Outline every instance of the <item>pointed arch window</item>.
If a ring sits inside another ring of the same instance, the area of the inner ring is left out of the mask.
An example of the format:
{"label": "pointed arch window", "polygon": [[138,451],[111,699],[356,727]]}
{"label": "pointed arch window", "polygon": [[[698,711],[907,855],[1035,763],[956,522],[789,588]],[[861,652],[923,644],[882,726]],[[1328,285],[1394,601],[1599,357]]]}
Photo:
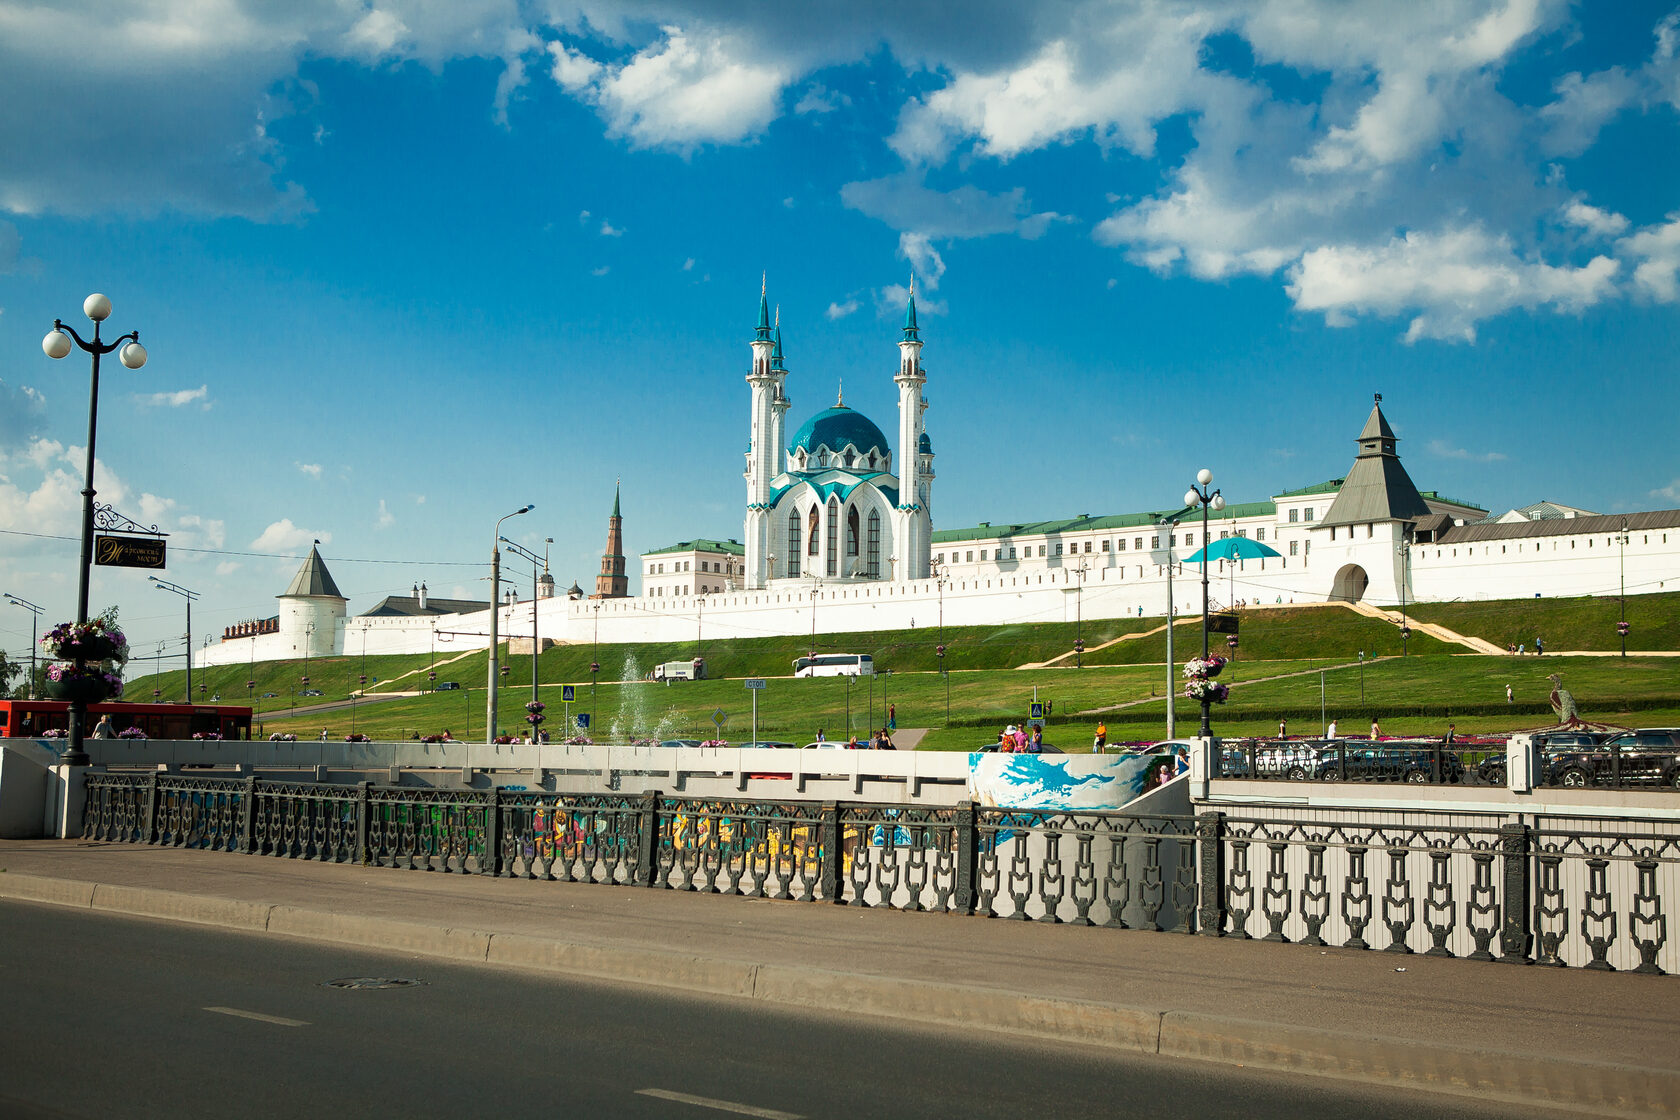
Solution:
{"label": "pointed arch window", "polygon": [[860,517],[857,509],[854,505],[848,510],[847,519],[846,552],[847,557],[854,558],[859,555],[860,533]]}
{"label": "pointed arch window", "polygon": [[818,507],[814,505],[809,512],[806,553],[811,556],[817,556],[819,551],[819,516]]}
{"label": "pointed arch window", "polygon": [[872,508],[867,521],[868,529],[866,565],[867,576],[872,579],[881,579],[880,566],[880,541],[881,519],[878,511]]}
{"label": "pointed arch window", "polygon": [[838,573],[839,504],[839,502],[831,498],[827,511],[826,560],[826,572],[829,577],[836,577]]}
{"label": "pointed arch window", "polygon": [[793,578],[800,576],[801,532],[800,516],[796,509],[789,511],[787,522],[786,577]]}

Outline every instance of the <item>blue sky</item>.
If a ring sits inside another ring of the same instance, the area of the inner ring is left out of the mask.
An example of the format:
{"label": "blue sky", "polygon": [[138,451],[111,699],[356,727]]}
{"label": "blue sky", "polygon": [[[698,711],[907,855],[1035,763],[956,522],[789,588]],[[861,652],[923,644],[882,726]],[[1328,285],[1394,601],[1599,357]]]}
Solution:
{"label": "blue sky", "polygon": [[[102,389],[97,489],[126,515],[170,532],[170,578],[199,592],[195,632],[265,615],[315,538],[356,611],[424,579],[435,594],[481,597],[493,521],[529,501],[537,510],[507,525],[526,544],[551,536],[555,577],[591,588],[618,477],[632,553],[697,536],[740,536],[750,336],[761,274],[781,312],[796,424],[838,394],[894,432],[896,332],[909,273],[917,272],[936,467],[936,528],[1167,507],[1202,465],[1239,501],[1343,474],[1374,391],[1379,392],[1417,484],[1499,510],[1545,498],[1603,511],[1680,506],[1673,418],[1680,409],[1680,11],[1673,2],[1380,4],[1326,0],[1036,4],[879,2],[783,4],[698,0],[377,2],[213,0],[0,1],[0,587],[71,617],[87,399],[86,361],[45,359],[40,335],[96,289],[113,299],[115,333],[139,328],[152,362],[135,374],[110,365]],[[119,604],[140,653],[180,636],[180,603],[133,574],[96,569],[93,605]],[[3,609],[0,643],[24,653],[28,615]]]}

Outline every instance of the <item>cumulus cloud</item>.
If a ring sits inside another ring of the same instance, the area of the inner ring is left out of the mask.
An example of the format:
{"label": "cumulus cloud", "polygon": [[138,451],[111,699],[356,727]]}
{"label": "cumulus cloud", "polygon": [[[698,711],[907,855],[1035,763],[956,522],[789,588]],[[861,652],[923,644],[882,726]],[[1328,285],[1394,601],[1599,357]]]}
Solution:
{"label": "cumulus cloud", "polygon": [[1477,321],[1516,308],[1548,307],[1560,311],[1579,311],[1612,296],[1619,262],[1601,254],[1582,266],[1554,265],[1519,255],[1509,238],[1473,226],[1434,233],[1411,233],[1375,247],[1328,245],[1306,252],[1291,271],[1287,290],[1299,310],[1322,312],[1329,326],[1346,326],[1358,315],[1395,316],[1408,308],[1423,307],[1430,309],[1412,318],[1404,338],[1410,343],[1422,338],[1474,340]]}
{"label": "cumulus cloud", "polygon": [[1633,287],[1637,295],[1660,303],[1673,303],[1680,298],[1680,210],[1668,215],[1666,222],[1640,231],[1618,242],[1618,249],[1639,261],[1633,270]]}
{"label": "cumulus cloud", "polygon": [[606,237],[621,237],[625,232],[624,228],[614,227],[609,220],[603,220],[600,226],[599,231],[600,235]]}
{"label": "cumulus cloud", "polygon": [[322,464],[297,462],[294,464],[300,472],[313,479],[318,479],[322,476],[323,468]]}
{"label": "cumulus cloud", "polygon": [[331,544],[331,533],[310,531],[299,528],[287,517],[270,524],[249,546],[252,551],[282,553],[304,551],[316,541],[325,544]]}
{"label": "cumulus cloud", "polygon": [[1576,199],[1563,208],[1561,217],[1564,222],[1597,237],[1613,237],[1625,232],[1629,224],[1627,218],[1622,215],[1609,212]]}
{"label": "cumulus cloud", "polygon": [[795,113],[802,115],[831,113],[843,106],[851,104],[851,98],[846,94],[828,89],[820,83],[813,83],[803,94],[793,107]]}
{"label": "cumulus cloud", "polygon": [[1438,457],[1486,463],[1502,461],[1508,457],[1504,454],[1497,452],[1473,452],[1464,448],[1454,447],[1442,439],[1431,440],[1426,449]]}
{"label": "cumulus cloud", "polygon": [[196,389],[135,395],[137,402],[145,406],[178,408],[189,404],[198,403],[207,411],[211,405],[207,398],[207,385],[202,385]]}
{"label": "cumulus cloud", "polygon": [[855,298],[849,298],[842,302],[831,302],[825,312],[825,316],[831,321],[837,320],[848,316],[859,310],[860,304]]}
{"label": "cumulus cloud", "polygon": [[378,504],[378,510],[376,520],[376,527],[380,529],[388,528],[395,523],[395,517],[389,510],[385,499],[381,498]]}
{"label": "cumulus cloud", "polygon": [[1680,478],[1676,478],[1669,485],[1652,490],[1649,496],[1661,498],[1673,502],[1680,503]]}
{"label": "cumulus cloud", "polygon": [[[54,536],[78,536],[86,449],[38,437],[4,460],[10,470],[0,477],[0,528]],[[95,460],[95,476],[100,500],[135,520],[180,535],[180,542],[218,548],[224,541],[223,522],[180,511],[175,500],[133,488],[103,460]]]}
{"label": "cumulus cloud", "polygon": [[606,265],[602,265],[595,268],[591,269],[591,275],[595,277],[605,277],[610,271],[610,266]]}
{"label": "cumulus cloud", "polygon": [[684,272],[692,271],[695,265],[695,259],[691,257],[685,259],[682,269]]}
{"label": "cumulus cloud", "polygon": [[633,147],[664,148],[687,152],[706,144],[735,143],[760,135],[779,112],[782,91],[793,75],[771,57],[755,59],[748,43],[734,36],[706,29],[691,32],[672,23],[661,28],[661,37],[622,63],[602,63],[558,41],[549,45],[552,79],[568,93],[595,107],[606,123],[609,135],[628,139]]}
{"label": "cumulus cloud", "polygon": [[910,262],[923,287],[929,291],[937,290],[940,281],[946,270],[945,263],[926,235],[913,232],[907,232],[900,235],[899,254]]}

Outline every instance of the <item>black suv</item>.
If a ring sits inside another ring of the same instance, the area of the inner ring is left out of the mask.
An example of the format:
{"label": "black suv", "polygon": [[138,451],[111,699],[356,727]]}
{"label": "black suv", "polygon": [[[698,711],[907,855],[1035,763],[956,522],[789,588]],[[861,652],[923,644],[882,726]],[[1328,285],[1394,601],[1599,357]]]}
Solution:
{"label": "black suv", "polygon": [[[1534,745],[1540,758],[1539,769],[1541,784],[1546,784],[1548,772],[1553,762],[1564,753],[1574,754],[1595,748],[1606,738],[1600,733],[1583,731],[1551,733],[1534,737]],[[1477,766],[1478,773],[1484,783],[1494,785],[1506,785],[1507,758],[1503,752],[1489,756]]]}
{"label": "black suv", "polygon": [[1345,750],[1332,748],[1322,752],[1312,775],[1319,780],[1386,781],[1404,781],[1408,783],[1426,783],[1461,784],[1464,778],[1464,767],[1460,756],[1453,750],[1434,743],[1399,742],[1370,746],[1347,746]]}
{"label": "black suv", "polygon": [[1659,785],[1680,788],[1680,729],[1640,729],[1615,735],[1589,746],[1572,746],[1559,750],[1554,738],[1545,745],[1542,756],[1542,783],[1568,788],[1585,788],[1591,786]]}

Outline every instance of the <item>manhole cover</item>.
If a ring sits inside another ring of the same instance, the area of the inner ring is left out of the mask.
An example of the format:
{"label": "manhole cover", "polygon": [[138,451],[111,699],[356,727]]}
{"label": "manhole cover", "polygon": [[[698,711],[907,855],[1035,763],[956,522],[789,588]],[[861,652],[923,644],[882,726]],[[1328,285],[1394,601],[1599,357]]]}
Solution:
{"label": "manhole cover", "polygon": [[424,981],[413,978],[358,977],[333,980],[325,983],[324,986],[349,990],[363,990],[405,988],[424,985]]}

